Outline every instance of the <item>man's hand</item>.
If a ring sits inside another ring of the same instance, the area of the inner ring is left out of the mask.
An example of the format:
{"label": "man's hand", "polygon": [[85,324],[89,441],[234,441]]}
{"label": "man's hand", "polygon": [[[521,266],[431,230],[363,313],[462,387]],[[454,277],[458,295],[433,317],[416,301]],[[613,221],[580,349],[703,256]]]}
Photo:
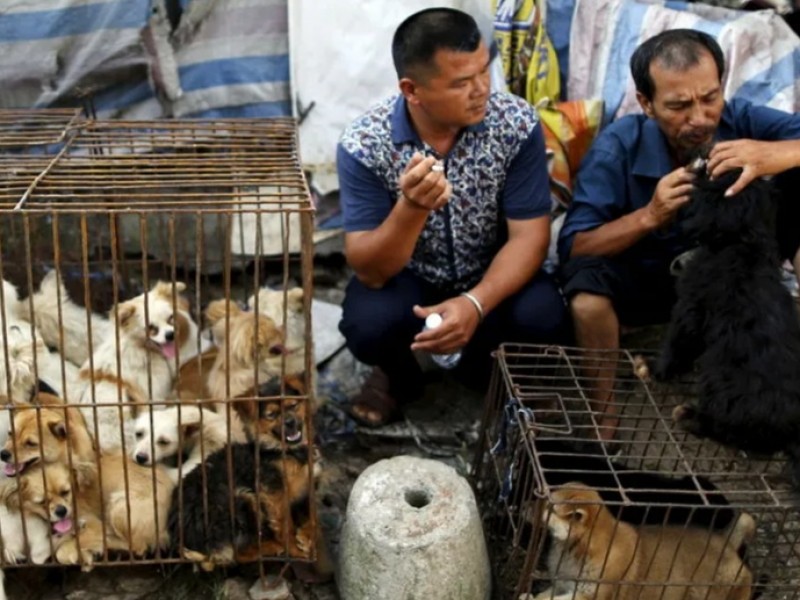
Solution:
{"label": "man's hand", "polygon": [[713,179],[732,169],[740,168],[744,169],[736,182],[724,193],[727,197],[738,193],[754,180],[759,177],[778,174],[793,166],[784,164],[786,156],[774,149],[774,142],[766,142],[746,139],[731,141],[726,141],[715,144],[710,153],[707,168],[709,175]]}
{"label": "man's hand", "polygon": [[446,354],[454,352],[464,347],[472,337],[479,323],[479,315],[470,300],[464,297],[458,296],[447,300],[437,305],[425,307],[413,306],[414,314],[424,320],[430,313],[439,313],[443,320],[440,326],[435,329],[422,331],[416,335],[411,346],[411,350],[420,350],[440,354]]}
{"label": "man's hand", "polygon": [[646,207],[649,221],[653,229],[657,229],[669,223],[674,217],[678,210],[690,200],[690,194],[693,188],[692,183],[696,176],[685,168],[681,167],[662,177],[657,185],[654,195]]}
{"label": "man's hand", "polygon": [[452,187],[441,170],[432,169],[438,163],[435,158],[430,156],[426,157],[417,152],[413,155],[400,178],[399,183],[402,195],[401,201],[405,201],[411,206],[418,209],[431,211],[439,209],[448,202],[452,193]]}

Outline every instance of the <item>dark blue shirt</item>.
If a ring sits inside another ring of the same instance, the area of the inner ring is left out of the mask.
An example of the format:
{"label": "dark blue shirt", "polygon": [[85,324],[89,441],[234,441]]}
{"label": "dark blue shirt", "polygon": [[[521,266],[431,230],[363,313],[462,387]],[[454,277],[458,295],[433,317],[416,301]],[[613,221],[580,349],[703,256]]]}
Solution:
{"label": "dark blue shirt", "polygon": [[[595,141],[580,166],[575,186],[574,198],[559,236],[558,248],[562,264],[569,256],[576,233],[594,229],[645,206],[651,200],[660,179],[678,167],[672,163],[666,139],[655,121],[641,114],[625,116],[609,125]],[[787,113],[736,99],[725,104],[716,135],[717,140],[753,139],[763,141],[774,141],[800,138],[800,115]],[[667,230],[649,234],[625,252],[621,257],[640,263],[665,263],[689,247],[689,242],[681,235],[678,227],[673,226]]]}
{"label": "dark blue shirt", "polygon": [[[551,207],[544,141],[537,111],[524,100],[513,95],[495,93],[490,96],[485,117],[481,123],[465,128],[444,160],[445,174],[453,189],[452,197],[443,208],[431,213],[418,240],[408,268],[423,279],[439,286],[462,290],[475,285],[482,277],[499,248],[506,240],[505,219],[530,219],[547,215]],[[349,232],[374,230],[387,218],[400,194],[399,178],[415,151],[436,156],[435,151],[421,140],[410,122],[404,97],[396,96],[381,103],[353,122],[344,132],[337,150],[337,164],[345,231]]]}

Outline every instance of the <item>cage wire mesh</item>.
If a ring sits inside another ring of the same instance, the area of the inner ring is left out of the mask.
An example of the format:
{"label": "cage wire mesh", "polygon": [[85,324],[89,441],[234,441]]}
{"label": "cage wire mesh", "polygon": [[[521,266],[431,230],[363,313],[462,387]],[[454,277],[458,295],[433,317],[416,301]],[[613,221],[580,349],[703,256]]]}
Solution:
{"label": "cage wire mesh", "polygon": [[[691,376],[669,384],[653,382],[648,373],[654,354],[624,350],[587,353],[575,348],[504,344],[498,351],[472,475],[483,518],[494,569],[496,598],[527,598],[574,597],[619,598],[753,598],[787,599],[800,597],[800,528],[794,492],[783,455],[754,456],[693,436],[673,426],[671,414],[675,406],[693,398],[696,387]],[[602,441],[601,411],[610,391],[618,408],[619,423],[614,441]]]}
{"label": "cage wire mesh", "polygon": [[85,570],[98,565],[194,562],[207,569],[237,562],[315,560],[318,530],[314,507],[315,453],[311,420],[315,385],[311,323],[313,205],[298,157],[295,121],[289,119],[189,121],[100,121],[83,118],[79,111],[0,111],[0,315],[3,324],[0,357],[0,459],[4,471],[0,489],[1,568],[26,564],[80,564]]}

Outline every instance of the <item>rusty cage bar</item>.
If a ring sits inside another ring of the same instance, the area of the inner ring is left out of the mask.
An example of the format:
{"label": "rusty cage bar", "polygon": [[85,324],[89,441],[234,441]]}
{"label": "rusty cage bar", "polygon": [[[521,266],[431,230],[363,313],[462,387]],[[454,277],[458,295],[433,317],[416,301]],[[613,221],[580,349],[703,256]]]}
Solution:
{"label": "rusty cage bar", "polygon": [[[674,407],[695,395],[691,377],[671,384],[654,383],[648,375],[653,353],[622,351],[597,352],[591,358],[575,348],[506,344],[498,350],[472,475],[492,559],[497,598],[545,600],[563,593],[569,598],[580,585],[584,597],[609,598],[751,598],[788,599],[800,597],[800,528],[795,495],[783,456],[757,457],[698,438],[675,427],[670,416]],[[592,392],[610,375],[613,381],[613,393],[620,412],[615,440],[601,441],[597,404],[592,405]],[[638,530],[638,556],[647,556],[648,566],[614,572],[611,566],[620,560],[630,530],[626,522]],[[676,584],[678,570],[692,557],[693,578]],[[751,515],[756,527],[749,532],[746,515]],[[668,562],[659,574],[657,564]],[[715,568],[702,567],[712,561]]]}
{"label": "rusty cage bar", "polygon": [[35,563],[95,565],[194,562],[207,569],[236,562],[315,560],[318,534],[314,497],[315,472],[312,421],[315,384],[311,327],[313,205],[299,160],[296,125],[292,119],[177,121],[107,121],[88,119],[75,110],[6,110],[0,112],[0,310],[2,321],[0,372],[2,463],[0,530],[2,568]]}

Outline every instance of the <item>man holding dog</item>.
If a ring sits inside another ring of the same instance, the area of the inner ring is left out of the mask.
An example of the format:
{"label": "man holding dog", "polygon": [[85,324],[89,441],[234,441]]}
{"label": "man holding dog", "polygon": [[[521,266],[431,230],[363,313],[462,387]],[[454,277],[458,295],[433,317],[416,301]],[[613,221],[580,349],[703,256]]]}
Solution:
{"label": "man holding dog", "polygon": [[[340,327],[354,356],[376,367],[361,393],[354,399],[350,414],[365,425],[381,425],[397,414],[398,404],[421,396],[424,378],[413,352],[448,353],[464,350],[456,373],[473,382],[485,382],[491,363],[490,353],[502,341],[548,342],[560,340],[566,307],[555,284],[541,268],[547,252],[550,232],[550,202],[544,140],[536,111],[520,97],[490,92],[490,53],[473,18],[458,10],[439,8],[420,11],[404,21],[395,32],[392,49],[401,94],[386,100],[358,119],[342,134],[337,156],[347,259],[355,274],[346,291]],[[422,331],[425,317],[434,312],[444,317],[439,328]]]}
{"label": "man holding dog", "polygon": [[674,222],[679,209],[689,201],[695,176],[688,164],[697,156],[708,156],[707,171],[713,177],[735,168],[743,168],[742,174],[726,194],[736,193],[757,177],[776,176],[778,188],[789,192],[780,201],[777,236],[783,257],[792,259],[800,274],[800,202],[790,194],[800,187],[800,116],[754,105],[740,100],[724,101],[721,83],[725,66],[722,50],[712,37],[694,30],[668,30],[642,43],[631,58],[631,69],[643,115],[628,115],[609,125],[599,136],[582,163],[576,181],[574,198],[558,240],[564,294],[568,298],[578,344],[587,350],[585,376],[596,383],[591,392],[594,408],[600,415],[601,437],[612,438],[617,422],[613,394],[614,373],[603,371],[602,349],[619,349],[620,327],[666,322],[675,299],[674,277],[670,268],[675,259],[690,248]]}

